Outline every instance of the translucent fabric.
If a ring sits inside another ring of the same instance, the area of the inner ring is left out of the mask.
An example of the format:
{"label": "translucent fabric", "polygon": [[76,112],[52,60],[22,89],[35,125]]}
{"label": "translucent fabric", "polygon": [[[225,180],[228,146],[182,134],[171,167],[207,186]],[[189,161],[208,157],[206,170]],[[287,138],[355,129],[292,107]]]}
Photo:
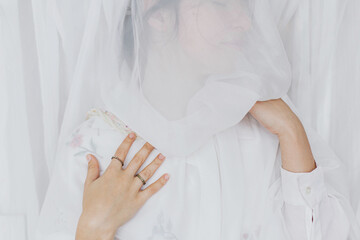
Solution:
{"label": "translucent fabric", "polygon": [[355,23],[360,21],[360,2],[356,0],[339,1],[332,0],[330,1],[308,1],[300,5],[292,21],[287,25],[282,34],[293,70],[293,79],[289,95],[304,117],[310,121],[313,128],[324,138],[339,157],[349,168],[348,176],[353,190],[350,194],[351,202],[358,214],[358,218],[360,221],[360,191],[355,190],[360,183],[360,163],[359,159],[360,149],[360,131],[356,125],[360,120],[360,80],[360,48],[356,47],[360,41],[360,28]]}
{"label": "translucent fabric", "polygon": [[[83,120],[83,116],[79,115],[79,110],[89,109],[97,105],[111,112],[144,139],[154,145],[158,151],[164,154],[173,165],[182,162],[182,168],[188,158],[203,162],[205,157],[196,157],[199,152],[216,135],[228,130],[231,135],[236,134],[230,128],[238,124],[257,100],[266,100],[284,97],[290,86],[292,75],[284,46],[279,33],[285,21],[289,21],[296,6],[296,2],[281,8],[275,17],[267,1],[263,0],[249,1],[192,1],[188,0],[170,1],[109,1],[91,1],[84,35],[64,122],[59,151],[66,146],[66,139],[71,135],[76,123],[80,124]],[[213,181],[224,189],[219,201],[228,204],[221,214],[223,221],[223,229],[229,229],[228,234],[236,236],[242,229],[235,230],[236,225],[231,224],[232,221],[245,224],[256,223],[255,217],[251,217],[251,211],[240,220],[234,217],[233,212],[237,206],[245,206],[246,202],[241,196],[251,189],[251,181],[245,181],[238,188],[233,185],[235,180],[232,170],[240,168],[238,149],[224,138],[223,143],[227,157],[217,166],[212,163],[211,168],[222,171],[222,178],[213,176]],[[313,147],[317,163],[325,168],[325,175],[334,195],[339,195],[339,202],[349,221],[350,233],[354,240],[358,231],[353,212],[347,199],[346,178],[343,173],[334,171],[340,164],[329,149],[320,144]],[[72,186],[71,178],[66,171],[72,169],[67,163],[54,174],[64,185],[54,180],[54,188]],[[183,191],[185,195],[190,197],[194,190],[186,190],[182,180],[197,176],[192,174],[187,175],[174,169],[173,175],[181,174],[181,178],[175,177],[174,181],[179,181],[171,191]],[[259,187],[259,194],[265,194],[269,185],[279,173],[272,168],[254,164],[259,168],[264,169],[262,176],[269,176],[265,185]],[[50,214],[54,209],[44,204],[43,220],[45,232],[51,222],[45,219],[58,216]],[[133,224],[145,223],[152,218],[151,211],[153,205],[149,205],[149,212],[134,219]],[[275,238],[284,234],[277,220],[273,222],[279,228],[272,232]],[[272,212],[262,215],[261,221],[272,221]],[[64,160],[63,154],[68,154],[65,150],[57,155],[58,164]],[[263,153],[276,150],[273,145],[264,146]],[[269,159],[268,167],[280,161],[274,157]],[[255,173],[247,169],[242,169],[244,177]],[[310,142],[318,142],[316,135],[309,135]],[[137,236],[130,226],[128,234],[123,236]],[[75,202],[58,207],[65,210]],[[193,188],[199,190],[206,184],[197,182],[200,186]],[[171,200],[173,194],[165,194],[164,198]],[[194,196],[193,202],[188,199],[189,205],[198,203]],[[248,161],[250,155],[245,155],[242,163]],[[254,196],[249,196],[248,202],[254,201]],[[190,230],[182,234],[193,236]],[[188,213],[186,218],[199,215]],[[50,191],[49,198],[50,203],[53,196]],[[245,211],[245,207],[240,207],[239,211]],[[273,204],[264,199],[263,203]],[[204,174],[198,174],[201,179]]]}
{"label": "translucent fabric", "polygon": [[[83,54],[76,77],[81,81],[98,84],[102,92],[102,100],[109,109],[168,156],[185,156],[197,149],[213,134],[239,122],[257,100],[264,100],[279,97],[286,93],[291,82],[290,67],[277,28],[275,20],[266,1],[239,1],[177,0],[175,1],[94,1],[91,7],[92,20],[88,22]],[[148,124],[143,124],[145,118]]]}
{"label": "translucent fabric", "polygon": [[[2,180],[0,190],[1,199],[0,239],[37,239],[33,234],[48,183],[49,172],[53,171],[56,160],[61,161],[60,151],[74,129],[83,121],[87,111],[101,102],[99,90],[103,78],[98,72],[100,41],[93,43],[98,30],[99,17],[107,20],[111,26],[111,20],[122,21],[114,16],[118,10],[115,1],[59,0],[0,0],[0,89],[1,107],[0,120]],[[280,30],[293,69],[292,78],[291,96],[299,110],[329,143],[348,168],[346,172],[351,181],[350,194],[353,206],[360,216],[358,183],[360,170],[358,158],[359,154],[359,98],[359,53],[357,46],[360,39],[359,29],[355,23],[359,22],[360,8],[358,0],[307,0],[303,1],[293,0],[271,0],[270,3],[275,23]],[[61,136],[57,154],[55,154],[60,130]],[[23,157],[17,159],[20,145]],[[103,41],[110,36],[102,36]]]}
{"label": "translucent fabric", "polygon": [[[130,221],[120,227],[115,235],[115,239],[173,239],[209,239],[286,240],[290,239],[313,240],[349,240],[357,240],[359,235],[354,213],[348,201],[349,191],[346,175],[346,168],[316,133],[304,123],[318,168],[309,173],[293,173],[281,168],[281,158],[278,138],[263,127],[248,113],[238,124],[214,135],[198,150],[186,157],[169,157],[143,188],[151,184],[164,173],[169,173],[171,178],[167,185],[149,200]],[[99,159],[101,175],[105,171],[117,146],[132,129],[113,114],[105,110],[95,109],[88,112],[88,117],[67,137],[64,145],[60,149],[54,171],[40,217],[38,232],[38,240],[74,239],[78,219],[81,215],[83,187],[87,171],[86,153],[92,153]],[[146,140],[139,135],[125,160],[125,168]],[[143,170],[160,151],[155,148],[139,171]],[[283,100],[289,104],[293,111],[297,112],[288,97],[284,95]]]}

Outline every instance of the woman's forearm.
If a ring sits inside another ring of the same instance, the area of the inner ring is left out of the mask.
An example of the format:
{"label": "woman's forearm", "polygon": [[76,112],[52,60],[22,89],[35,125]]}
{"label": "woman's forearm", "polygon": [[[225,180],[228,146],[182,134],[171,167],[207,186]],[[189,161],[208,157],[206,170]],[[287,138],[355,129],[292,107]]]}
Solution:
{"label": "woman's forearm", "polygon": [[290,123],[286,126],[285,125],[283,129],[278,135],[280,143],[281,154],[282,162],[282,167],[286,170],[293,172],[310,172],[316,168],[316,165],[311,149],[306,133],[302,124],[299,119],[295,119]]}
{"label": "woman's forearm", "polygon": [[267,101],[259,101],[254,105],[250,111],[253,117],[257,120],[267,129],[272,133],[278,136],[280,144],[282,159],[282,167],[286,170],[293,172],[310,172],[316,168],[316,164],[314,160],[308,140],[303,126],[300,120],[287,104],[280,98]]}

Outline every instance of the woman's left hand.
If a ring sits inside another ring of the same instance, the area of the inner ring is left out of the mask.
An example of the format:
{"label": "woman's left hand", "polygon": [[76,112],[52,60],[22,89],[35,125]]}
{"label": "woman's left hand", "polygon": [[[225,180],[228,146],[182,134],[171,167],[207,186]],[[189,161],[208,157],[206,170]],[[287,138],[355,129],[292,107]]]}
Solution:
{"label": "woman's left hand", "polygon": [[282,167],[286,170],[293,172],[310,172],[316,168],[316,163],[312,154],[310,145],[304,128],[300,120],[285,102],[281,99],[274,99],[276,100],[262,101],[258,101],[249,112],[256,120],[272,133],[277,135],[280,143],[282,163]]}
{"label": "woman's left hand", "polygon": [[130,133],[120,145],[116,151],[114,156],[118,157],[120,160],[113,158],[102,176],[100,176],[99,163],[97,159],[92,155],[88,155],[88,173],[84,184],[83,205],[83,210],[78,222],[76,240],[107,239],[113,239],[117,229],[131,219],[144,204],[151,197],[163,187],[169,179],[169,175],[165,174],[145,189],[141,190],[143,183],[150,179],[164,161],[165,156],[158,154],[156,158],[140,172],[140,178],[134,176],[154,149],[150,143],[146,142],[124,169],[121,162],[125,159],[136,137],[135,133]]}

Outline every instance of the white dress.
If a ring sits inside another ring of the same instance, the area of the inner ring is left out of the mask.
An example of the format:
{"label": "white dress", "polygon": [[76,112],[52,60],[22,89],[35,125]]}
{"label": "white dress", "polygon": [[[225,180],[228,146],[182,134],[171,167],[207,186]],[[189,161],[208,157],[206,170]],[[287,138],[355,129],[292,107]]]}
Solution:
{"label": "white dress", "polygon": [[[324,180],[324,170],[336,166],[331,162],[317,162],[318,167],[310,173],[292,173],[282,168],[278,139],[258,123],[251,115],[247,114],[243,120],[236,125],[215,135],[197,151],[185,158],[168,157],[145,187],[152,183],[165,173],[169,173],[171,177],[167,185],[151,198],[130,221],[117,230],[115,239],[134,240],[167,239],[190,240],[196,239],[219,240],[248,239],[277,239],[338,240],[347,239],[350,218],[342,206],[341,194],[330,193]],[[113,114],[101,109],[92,109],[88,114],[88,118],[69,136],[67,144],[63,148],[58,159],[41,213],[38,231],[38,239],[55,240],[74,239],[78,219],[81,213],[83,186],[87,171],[86,154],[91,153],[97,157],[100,163],[100,175],[106,169],[116,149],[131,129]],[[145,142],[139,135],[125,161],[125,167]],[[150,163],[159,152],[156,148],[150,155],[143,167]]]}

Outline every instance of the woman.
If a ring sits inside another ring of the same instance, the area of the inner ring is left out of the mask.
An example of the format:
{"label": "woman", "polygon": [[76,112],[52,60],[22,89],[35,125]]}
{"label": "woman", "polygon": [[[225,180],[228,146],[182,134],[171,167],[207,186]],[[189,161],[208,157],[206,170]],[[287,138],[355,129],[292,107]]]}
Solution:
{"label": "woman", "polygon": [[[92,1],[89,12],[89,21],[85,32],[83,48],[79,59],[75,89],[69,102],[74,104],[66,114],[67,120],[73,116],[84,95],[91,95],[99,108],[89,112],[89,119],[76,128],[68,142],[60,142],[55,171],[43,206],[39,232],[44,239],[73,239],[81,212],[81,204],[84,180],[87,170],[84,155],[92,152],[100,161],[100,176],[110,163],[116,144],[126,137],[130,128],[138,134],[137,148],[148,142],[155,147],[144,164],[145,168],[161,151],[167,158],[152,178],[143,181],[150,185],[165,172],[173,176],[164,188],[146,202],[132,219],[120,227],[114,235],[117,239],[335,239],[355,239],[357,231],[350,206],[346,198],[346,175],[340,162],[311,129],[305,131],[286,95],[291,79],[290,67],[277,28],[275,20],[265,0],[246,1],[228,0],[143,0],[139,1]],[[131,149],[124,162],[124,168],[128,166],[137,149]],[[90,85],[95,92],[83,90]]]}
{"label": "woman", "polygon": [[[122,171],[123,163],[122,159],[125,159],[130,148],[135,139],[135,133],[130,133],[121,144],[115,153],[115,157],[103,175],[99,177],[99,164],[96,158],[91,155],[87,155],[88,165],[88,171],[85,183],[83,205],[83,211],[79,220],[76,237],[77,240],[86,239],[114,239],[115,231],[133,217],[146,200],[158,191],[169,179],[169,175],[165,175],[143,191],[139,192],[139,188],[143,185],[143,181],[147,181],[161,165],[165,158],[161,153],[143,171],[135,176],[139,178],[132,179],[134,175],[154,148],[148,142],[143,146],[137,154],[137,161],[133,159],[129,167]],[[315,164],[307,139],[306,134],[298,118],[282,100],[276,100],[265,102],[259,102],[252,108],[251,113],[258,118],[261,123],[271,132],[275,134],[279,137],[282,154],[283,167],[292,171],[313,171]],[[321,176],[317,176],[318,180],[322,181]],[[301,223],[295,228],[300,228],[301,224]],[[301,235],[293,236],[299,238]],[[284,172],[288,171],[283,169]]]}

